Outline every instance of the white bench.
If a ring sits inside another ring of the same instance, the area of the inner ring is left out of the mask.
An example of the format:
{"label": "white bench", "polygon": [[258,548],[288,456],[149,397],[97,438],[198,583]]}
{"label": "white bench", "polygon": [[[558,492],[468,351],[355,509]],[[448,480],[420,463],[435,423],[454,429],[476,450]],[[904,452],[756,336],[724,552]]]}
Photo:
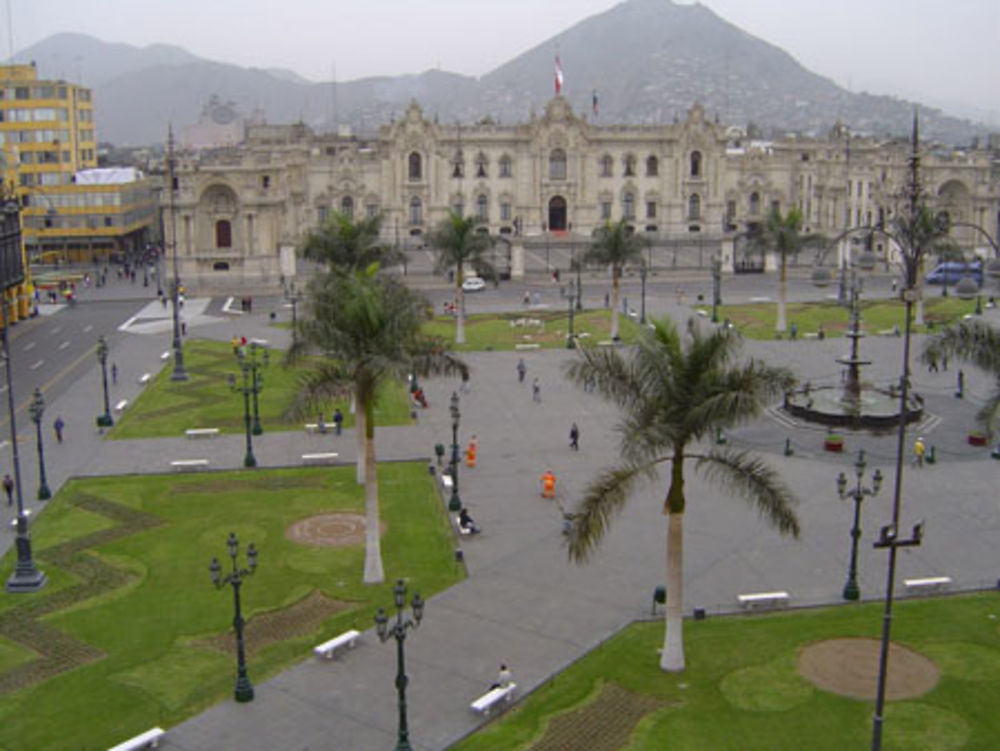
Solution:
{"label": "white bench", "polygon": [[515,345],[515,350],[535,350],[540,348],[540,343],[522,343]]}
{"label": "white bench", "polygon": [[310,433],[315,433],[319,432],[319,428],[318,423],[305,423],[304,428],[305,432]]}
{"label": "white bench", "polygon": [[[12,530],[16,530],[18,518],[16,514],[13,519],[10,520],[10,526]],[[26,518],[30,516],[33,509],[27,508],[23,511]]]}
{"label": "white bench", "polygon": [[322,452],[318,453],[309,453],[300,455],[304,463],[324,463],[332,461],[338,457],[338,453],[334,452]]}
{"label": "white bench", "polygon": [[784,591],[744,594],[738,595],[738,601],[741,606],[749,609],[757,607],[777,606],[787,604],[790,595]]}
{"label": "white bench", "polygon": [[109,749],[109,751],[132,751],[143,748],[154,748],[158,746],[158,741],[166,732],[160,727],[155,727],[147,731],[123,742]]}
{"label": "white bench", "polygon": [[952,579],[946,576],[931,577],[910,579],[905,579],[904,582],[907,591],[937,591],[951,585]]}
{"label": "white bench", "polygon": [[314,654],[329,659],[333,657],[336,650],[340,647],[346,645],[351,648],[354,648],[356,639],[361,635],[357,630],[349,630],[313,648]]}
{"label": "white bench", "polygon": [[453,480],[451,475],[446,472],[442,472],[440,475],[440,480],[441,484],[444,489],[449,490],[453,487]]}
{"label": "white bench", "polygon": [[148,383],[152,379],[152,375],[149,373],[144,373],[138,378],[138,382],[140,385],[144,385]]}
{"label": "white bench", "polygon": [[221,429],[215,428],[198,428],[194,429],[186,429],[185,432],[186,437],[190,438],[209,437],[215,437],[219,435]]}
{"label": "white bench", "polygon": [[470,709],[488,716],[491,709],[497,704],[504,701],[509,703],[513,696],[516,687],[516,683],[511,683],[504,686],[492,689],[488,692],[470,704]]}
{"label": "white bench", "polygon": [[161,354],[160,359],[165,361],[166,360],[170,359],[171,355],[171,351],[166,351]]}
{"label": "white bench", "polygon": [[176,470],[181,471],[206,468],[209,464],[209,459],[198,459],[174,460],[169,463],[171,467]]}
{"label": "white bench", "polygon": [[123,410],[127,407],[128,403],[128,399],[122,399],[115,405],[114,410],[119,412]]}

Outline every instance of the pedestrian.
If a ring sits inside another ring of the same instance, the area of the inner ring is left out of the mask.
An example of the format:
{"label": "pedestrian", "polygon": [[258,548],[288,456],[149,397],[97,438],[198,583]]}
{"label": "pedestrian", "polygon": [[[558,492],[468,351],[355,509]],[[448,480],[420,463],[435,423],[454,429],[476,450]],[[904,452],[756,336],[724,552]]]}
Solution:
{"label": "pedestrian", "polygon": [[335,429],[335,433],[337,436],[341,435],[343,419],[343,415],[340,409],[336,408],[333,415],[333,420]]}
{"label": "pedestrian", "polygon": [[112,381],[113,385],[117,385],[118,369],[117,364],[113,362],[111,367]]}
{"label": "pedestrian", "polygon": [[547,469],[540,478],[541,490],[541,497],[546,498],[554,499],[557,479],[551,469]]}
{"label": "pedestrian", "polygon": [[606,309],[610,307],[610,293],[606,291],[605,293],[604,300],[604,306]]}
{"label": "pedestrian", "polygon": [[942,354],[942,367],[943,371],[947,372],[948,368],[948,358],[946,353]]}
{"label": "pedestrian", "polygon": [[325,435],[327,431],[326,424],[324,417],[321,411],[318,416],[317,423],[317,429],[319,433]]}
{"label": "pedestrian", "polygon": [[928,372],[938,372],[939,369],[937,360],[935,358],[931,358],[928,363]]}
{"label": "pedestrian", "polygon": [[182,320],[180,322],[181,334],[182,336],[186,336],[186,321]]}
{"label": "pedestrian", "polygon": [[525,362],[522,357],[518,362],[516,368],[519,383],[523,383],[526,375],[526,366]]}
{"label": "pedestrian", "polygon": [[535,378],[532,385],[533,401],[539,403],[541,402],[540,389],[540,383],[538,379],[539,378]]}
{"label": "pedestrian", "polygon": [[894,297],[897,291],[897,280],[894,276],[891,281],[891,290]]}
{"label": "pedestrian", "polygon": [[13,498],[14,482],[9,473],[4,475],[3,486],[8,502],[8,506],[13,506]]}
{"label": "pedestrian", "polygon": [[964,394],[964,387],[965,381],[964,370],[960,369],[957,373],[957,390],[955,396],[958,398],[963,398]]}
{"label": "pedestrian", "polygon": [[53,424],[54,431],[56,436],[57,442],[62,443],[63,441],[63,432],[65,424],[61,416],[57,416]]}
{"label": "pedestrian", "polygon": [[506,688],[514,684],[512,673],[506,664],[501,664],[498,673],[497,680],[490,687],[491,690],[499,688]]}
{"label": "pedestrian", "polygon": [[575,421],[571,426],[569,434],[570,444],[570,448],[575,451],[579,451],[579,441],[580,431]]}
{"label": "pedestrian", "polygon": [[923,466],[925,450],[926,450],[923,436],[919,436],[916,440],[914,444],[915,464],[919,467]]}
{"label": "pedestrian", "polygon": [[469,383],[470,379],[469,370],[464,370],[461,375],[461,379],[460,392],[465,393],[469,393],[470,389]]}

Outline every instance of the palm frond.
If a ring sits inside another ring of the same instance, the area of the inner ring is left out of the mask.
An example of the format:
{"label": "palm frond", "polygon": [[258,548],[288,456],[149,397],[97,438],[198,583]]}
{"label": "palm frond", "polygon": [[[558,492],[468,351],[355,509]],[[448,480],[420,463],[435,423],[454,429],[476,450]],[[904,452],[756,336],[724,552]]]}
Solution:
{"label": "palm frond", "polygon": [[353,392],[353,385],[351,375],[340,363],[325,362],[317,365],[315,369],[303,373],[299,379],[299,388],[285,412],[285,419],[298,419],[315,414],[320,406],[332,400],[341,398]]}
{"label": "palm frond", "polygon": [[971,364],[988,374],[1000,377],[1000,333],[989,324],[978,320],[967,320],[949,326],[927,341],[921,356],[922,361],[929,364],[941,361],[946,357]]}

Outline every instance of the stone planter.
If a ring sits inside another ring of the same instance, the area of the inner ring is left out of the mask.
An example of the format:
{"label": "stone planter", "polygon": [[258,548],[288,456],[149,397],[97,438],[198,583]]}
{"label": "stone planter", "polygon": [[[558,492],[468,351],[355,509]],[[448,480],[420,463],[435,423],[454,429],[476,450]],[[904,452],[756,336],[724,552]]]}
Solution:
{"label": "stone planter", "polygon": [[844,441],[843,436],[836,434],[827,434],[824,439],[824,450],[835,453],[843,453]]}
{"label": "stone planter", "polygon": [[968,436],[967,440],[970,446],[985,446],[987,442],[987,438],[986,435],[980,432],[971,432]]}

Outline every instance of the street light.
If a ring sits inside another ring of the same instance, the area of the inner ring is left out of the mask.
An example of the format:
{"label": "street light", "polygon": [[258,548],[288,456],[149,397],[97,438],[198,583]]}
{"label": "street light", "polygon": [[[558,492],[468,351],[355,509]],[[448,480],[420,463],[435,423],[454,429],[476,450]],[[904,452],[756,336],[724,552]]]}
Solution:
{"label": "street light", "polygon": [[374,618],[377,634],[382,644],[392,637],[397,641],[397,672],[395,683],[398,694],[399,721],[398,726],[398,738],[395,751],[413,751],[409,741],[406,700],[406,689],[408,681],[405,671],[405,654],[404,645],[407,629],[418,627],[422,619],[424,602],[418,593],[414,593],[411,603],[412,619],[404,619],[403,614],[407,591],[404,581],[400,578],[393,588],[394,602],[397,611],[396,622],[390,628],[388,618],[383,608],[379,608]]}
{"label": "street light", "polygon": [[176,190],[175,163],[173,149],[172,125],[168,130],[167,174],[171,220],[171,237],[173,248],[173,281],[172,288],[174,369],[170,377],[172,381],[185,381],[189,379],[184,367],[179,315],[180,293],[180,283],[178,269],[178,252],[175,199]]}
{"label": "street light", "polygon": [[99,428],[103,428],[112,426],[114,421],[111,415],[109,397],[107,375],[107,361],[109,348],[103,335],[99,337],[96,351],[96,355],[101,366],[102,376],[104,410],[104,414],[97,416],[96,423]]}
{"label": "street light", "polygon": [[[238,356],[241,361],[241,367],[243,362],[248,362],[249,371],[250,391],[252,395],[252,435],[261,435],[263,431],[260,421],[258,395],[262,389],[263,378],[259,370],[269,364],[269,351],[264,345],[256,341],[250,341],[248,358],[244,350],[240,350]],[[258,350],[263,350],[262,361],[258,363],[257,354]]]}
{"label": "street light", "polygon": [[876,469],[872,477],[872,483],[870,488],[862,487],[862,480],[866,468],[865,453],[862,449],[858,454],[855,464],[856,483],[853,489],[847,490],[848,481],[844,472],[840,472],[837,478],[837,486],[838,494],[841,499],[850,498],[854,503],[854,513],[851,531],[852,544],[848,576],[843,592],[844,600],[859,600],[860,592],[857,580],[857,568],[858,542],[861,534],[860,525],[860,508],[865,497],[877,495],[881,488],[883,477],[880,469]]}
{"label": "street light", "polygon": [[646,290],[647,268],[646,264],[642,263],[639,268],[641,287],[640,324],[646,324]]}
{"label": "street light", "polygon": [[[6,582],[6,591],[13,593],[35,592],[45,586],[47,575],[36,568],[33,560],[27,519],[23,503],[17,432],[15,419],[16,415],[9,338],[8,298],[4,288],[0,293],[0,316],[2,320],[2,347],[5,370],[13,469],[17,503],[16,540],[17,561],[14,571]],[[19,208],[16,201],[8,200],[0,213],[0,258],[4,263],[5,271],[19,270],[3,280],[5,288],[23,281],[23,269],[20,265],[21,253],[21,234]]]}
{"label": "street light", "polygon": [[38,500],[47,500],[52,497],[47,483],[44,459],[42,431],[41,426],[45,405],[41,390],[37,386],[34,391],[33,398],[29,406],[29,414],[36,427],[36,441],[39,465],[39,487],[37,495]]}
{"label": "street light", "polygon": [[582,264],[581,260],[575,257],[575,242],[571,223],[569,227],[570,231],[571,251],[573,258],[572,265],[575,265],[576,277],[576,288],[577,292],[576,307],[577,311],[583,311],[582,298],[582,289],[581,270]]}
{"label": "street light", "polygon": [[569,328],[566,346],[567,349],[575,349],[576,345],[574,331],[574,303],[576,298],[576,294],[573,281],[571,279],[568,286],[569,320]]}
{"label": "street light", "polygon": [[457,436],[460,418],[459,403],[459,397],[457,392],[453,392],[450,402],[450,412],[452,423],[452,431],[453,435],[451,465],[452,492],[448,505],[449,512],[459,512],[462,507],[459,493],[458,467],[460,462],[459,457],[459,448]]}
{"label": "street light", "polygon": [[231,374],[229,379],[232,390],[243,395],[244,407],[244,416],[246,443],[246,452],[243,465],[247,468],[255,467],[257,463],[253,453],[252,440],[252,422],[250,402],[250,395],[259,385],[254,377],[251,384],[251,366],[242,347],[238,355],[238,362],[242,375],[242,386],[237,385],[235,377]]}
{"label": "street light", "polygon": [[246,554],[247,568],[239,568],[237,561],[239,544],[235,533],[230,532],[227,541],[228,552],[232,562],[232,571],[224,576],[221,575],[222,567],[217,558],[213,557],[209,568],[212,581],[216,588],[220,589],[228,584],[232,586],[234,598],[234,614],[233,625],[235,630],[237,643],[237,676],[234,695],[237,702],[250,702],[254,697],[254,690],[247,674],[243,628],[244,622],[241,610],[240,589],[244,578],[253,574],[256,570],[258,552],[253,542],[249,544]]}
{"label": "street light", "polygon": [[713,285],[712,292],[712,312],[711,321],[718,324],[718,309],[721,304],[721,260],[717,255],[712,258],[712,281]]}
{"label": "street light", "polygon": [[302,294],[300,290],[296,290],[294,282],[285,290],[287,300],[291,306],[292,312],[292,344],[293,350],[297,345],[298,341],[297,332],[297,305],[302,299]]}

